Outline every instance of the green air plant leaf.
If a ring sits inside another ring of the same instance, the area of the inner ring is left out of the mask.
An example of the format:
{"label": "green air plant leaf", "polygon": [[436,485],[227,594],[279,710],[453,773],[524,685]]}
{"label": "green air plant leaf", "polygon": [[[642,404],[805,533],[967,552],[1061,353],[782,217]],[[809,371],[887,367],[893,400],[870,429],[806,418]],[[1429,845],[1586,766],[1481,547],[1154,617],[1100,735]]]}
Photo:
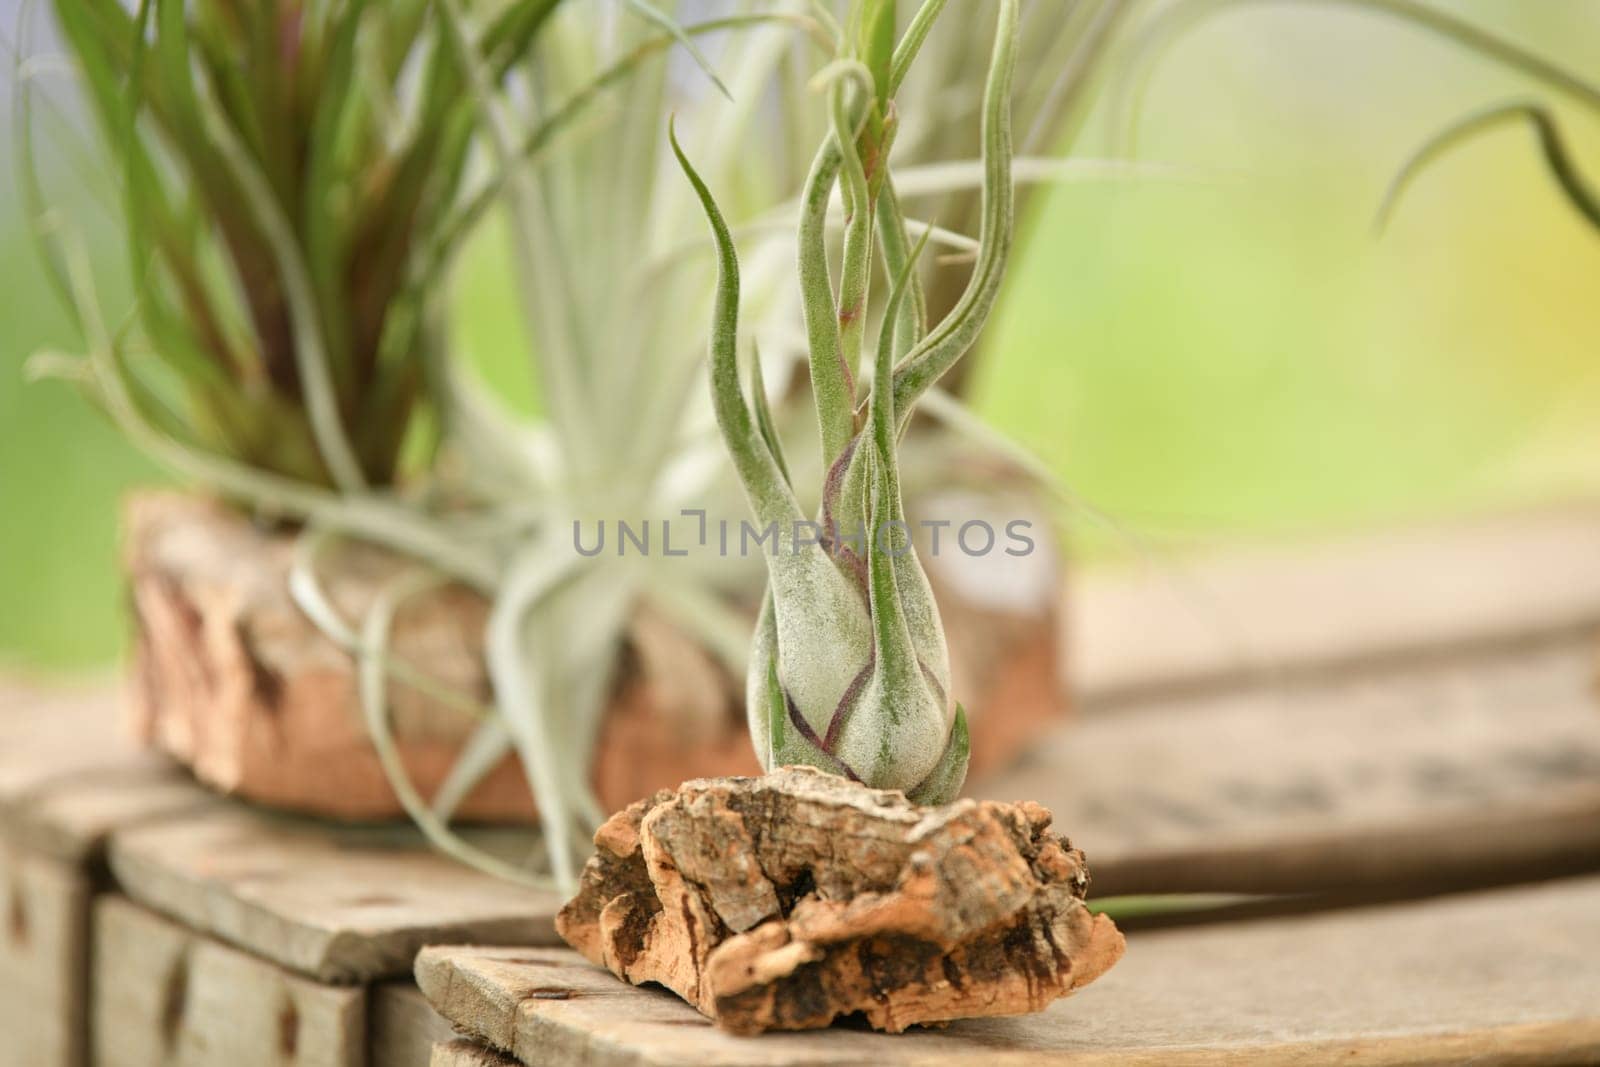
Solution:
{"label": "green air plant leaf", "polygon": [[1114,95],[1112,128],[1122,147],[1132,151],[1137,147],[1137,123],[1152,75],[1168,50],[1200,22],[1223,11],[1250,6],[1297,4],[1365,11],[1414,26],[1546,86],[1593,109],[1600,110],[1600,86],[1509,40],[1479,27],[1437,6],[1411,0],[1185,0],[1172,4],[1147,21],[1132,44]]}
{"label": "green air plant leaf", "polygon": [[1526,121],[1536,135],[1546,167],[1561,193],[1592,228],[1600,229],[1600,200],[1577,168],[1566,146],[1556,122],[1549,110],[1535,103],[1513,102],[1480,110],[1450,124],[1418,148],[1395,175],[1386,191],[1376,216],[1375,227],[1382,231],[1400,201],[1418,175],[1442,156],[1472,138],[1503,124]]}
{"label": "green air plant leaf", "polygon": [[[1600,201],[1573,161],[1551,109],[1537,102],[1517,101],[1484,108],[1451,123],[1420,146],[1402,166],[1386,190],[1374,223],[1380,231],[1417,175],[1444,154],[1477,135],[1507,122],[1527,121],[1537,137],[1546,168],[1563,196],[1591,227],[1600,228]],[[1370,12],[1416,26],[1443,40],[1526,77],[1600,114],[1600,86],[1517,44],[1436,7],[1410,0],[1319,0],[1326,5]],[[1285,4],[1295,0],[1198,0],[1168,8],[1145,25],[1134,45],[1120,85],[1120,101],[1114,105],[1112,128],[1126,146],[1134,146],[1143,98],[1163,54],[1201,19],[1221,11],[1250,4]]]}
{"label": "green air plant leaf", "polygon": [[725,98],[732,99],[731,95],[719,76],[682,25],[647,0],[626,0],[630,7],[652,22],[665,29],[681,44]]}
{"label": "green air plant leaf", "polygon": [[[899,486],[897,451],[902,430],[916,400],[971,345],[991,309],[1011,242],[1009,95],[1018,42],[1017,0],[1001,0],[983,107],[984,219],[978,258],[965,296],[942,324],[926,335],[904,308],[920,309],[916,264],[932,228],[910,249],[906,222],[892,189],[888,151],[896,120],[893,89],[910,64],[895,61],[883,33],[888,4],[868,3],[855,12],[855,50],[838,56],[814,82],[828,91],[829,128],[802,197],[800,278],[825,466],[820,522],[801,520],[759,388],[753,420],[737,374],[740,273],[733,241],[718,205],[675,138],[669,141],[710,222],[720,267],[711,334],[711,383],[717,421],[757,521],[779,526],[778,546],[767,558],[769,585],[755,634],[747,685],[750,729],[764,765],[804,762],[935,804],[954,798],[964,781],[969,747],[965,715],[951,699],[945,637],[927,580],[910,540]],[[881,214],[884,262],[894,282],[870,365],[859,364],[872,264],[874,222]],[[847,220],[839,291],[835,294],[822,233],[833,183],[841,183]],[[932,21],[919,16],[893,56],[914,54]],[[872,381],[858,408],[852,370]]]}
{"label": "green air plant leaf", "polygon": [[[659,117],[680,90],[664,57],[687,40],[724,32],[744,45],[717,53],[737,101],[704,90],[684,100],[680,135],[740,225],[743,278],[726,225],[716,229],[721,284],[712,403],[762,525],[803,519],[797,487],[828,486],[829,510],[861,520],[899,514],[893,447],[911,404],[879,388],[890,415],[872,418],[868,382],[901,372],[932,337],[913,242],[920,236],[972,253],[992,281],[1009,239],[1009,182],[993,107],[1016,54],[1017,4],[1001,4],[998,62],[986,65],[979,35],[928,36],[945,0],[924,0],[895,43],[892,2],[876,0],[844,29],[803,3],[677,27],[633,4],[634,20],[612,21],[608,4],[529,0],[483,6],[460,0],[298,0],[297,4],[241,5],[229,0],[53,0],[126,210],[138,314],[125,320],[98,309],[86,251],[30,172],[21,188],[32,226],[90,352],[82,375],[127,437],[184,476],[273,517],[303,523],[306,548],[291,591],[310,619],[360,660],[362,708],[397,794],[441,849],[501,874],[526,877],[473,850],[447,825],[451,809],[508,749],[522,758],[547,827],[552,880],[565,883],[602,811],[585,776],[629,621],[640,608],[669,618],[758,688],[751,706],[763,758],[891,777],[925,799],[953,794],[965,770],[965,716],[948,701],[943,638],[915,557],[809,545],[766,562],[768,587],[753,652],[741,606],[758,569],[715,558],[571,560],[565,530],[572,517],[665,512],[721,499],[721,465],[701,430],[702,318],[683,311],[713,304],[700,204],[663,194]],[[393,653],[387,635],[401,604],[439,579],[460,582],[495,600],[488,642],[494,700],[441,795],[424,804],[392,750],[387,687],[400,683],[454,706],[473,704]],[[525,421],[487,402],[446,338],[448,267],[477,222],[509,207],[542,417]],[[891,145],[909,157],[955,158],[907,137],[894,98],[917,58],[961,52],[959,94],[986,78],[982,177],[906,194],[982,189],[982,241],[965,236],[970,211],[942,229],[906,216],[887,163]],[[759,359],[749,369],[753,398],[740,391],[738,320],[780,359],[803,354],[788,325],[804,303],[817,394],[829,352],[842,386],[817,412],[829,424],[832,478],[779,443],[788,412],[769,409]],[[417,576],[379,598],[360,618],[342,619],[317,584],[314,547],[326,536],[383,544],[416,560]],[[828,259],[829,202],[837,184],[855,189],[848,261],[837,265],[843,292],[861,294],[844,341]],[[808,192],[801,288],[788,281],[789,240],[746,228]],[[894,334],[870,348],[874,270],[893,280]],[[436,424],[445,436],[436,467],[406,468],[400,448]],[[837,60],[821,107],[803,91],[819,44]],[[867,707],[867,686],[909,691],[919,708]],[[342,432],[355,462],[326,461],[312,441]],[[951,325],[980,326],[988,306],[975,299]],[[821,144],[810,185],[794,147]]]}
{"label": "green air plant leaf", "polygon": [[[418,282],[466,234],[456,228],[476,119],[460,63],[429,5],[418,0],[303,0],[299,3],[238,5],[227,0],[53,0],[54,12],[111,169],[120,179],[125,240],[137,307],[137,339],[155,358],[128,365],[128,395],[150,414],[152,396],[164,397],[162,427],[179,445],[313,486],[351,492],[387,489],[405,476],[407,440],[424,436],[436,402],[427,369],[438,362],[440,287]],[[491,23],[483,41],[494,78],[503,78],[531,47],[558,0],[510,4]]]}

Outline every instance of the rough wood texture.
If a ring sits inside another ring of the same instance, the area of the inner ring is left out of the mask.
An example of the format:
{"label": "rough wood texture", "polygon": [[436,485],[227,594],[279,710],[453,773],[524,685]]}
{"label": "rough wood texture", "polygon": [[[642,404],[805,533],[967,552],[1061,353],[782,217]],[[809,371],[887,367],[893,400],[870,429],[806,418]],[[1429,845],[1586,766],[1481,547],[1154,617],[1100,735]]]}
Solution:
{"label": "rough wood texture", "polygon": [[[135,496],[126,509],[124,563],[132,588],[137,636],[130,717],[137,734],[190,766],[201,780],[222,791],[281,808],[349,819],[397,818],[403,814],[368,741],[358,705],[351,659],[304,618],[287,594],[293,535],[259,528],[237,512],[199,498],[163,492]],[[643,610],[633,619],[593,769],[596,790],[610,811],[690,777],[758,772],[746,735],[741,680],[732,679],[703,647],[658,616]],[[992,707],[995,726],[974,741],[973,768],[1003,765],[1063,707],[1063,672],[1057,659],[1058,579],[1023,609],[1009,612],[992,596],[971,596],[972,581],[947,583],[943,609],[956,648],[1007,629],[1031,638],[958,659],[958,693],[975,723]],[[441,682],[488,703],[490,688],[480,656],[486,603],[454,586],[400,617],[393,640],[396,652]],[[433,795],[476,722],[472,716],[398,683],[392,687],[392,712],[404,759],[423,795]],[[356,619],[405,563],[372,547],[350,545],[319,566],[330,597],[347,619]],[[510,756],[462,803],[463,818],[527,822],[534,809],[519,767]]]}
{"label": "rough wood texture", "polygon": [[365,991],[322,985],[293,975],[265,961],[217,943],[148,912],[120,897],[106,896],[95,903],[94,1053],[97,1063],[119,1067],[226,1065],[230,1067],[361,1067],[366,1061]]}
{"label": "rough wood texture", "polygon": [[1013,773],[979,784],[980,794],[1002,799],[1032,798],[1051,809],[1093,860],[1096,893],[1179,891],[1289,892],[1510,878],[1600,865],[1600,716],[1592,638],[1573,635],[1539,644],[1322,680],[1305,678],[1254,689],[1150,701],[1113,713],[1087,716],[1041,745]]}
{"label": "rough wood texture", "polygon": [[[362,725],[350,658],[304,618],[289,597],[287,583],[294,543],[292,535],[261,529],[232,509],[195,497],[159,492],[132,497],[125,513],[124,564],[130,585],[137,631],[130,717],[136,734],[189,765],[200,779],[219,790],[288,808],[354,819],[394,815],[400,810]],[[453,588],[437,597],[427,611],[409,612],[396,628],[394,649],[441,682],[481,698],[488,690],[477,648],[487,609],[481,599]],[[474,721],[471,715],[396,685],[392,708],[406,763],[425,794],[437,788]],[[384,553],[354,545],[324,563],[330,597],[347,618],[356,618],[403,565]],[[508,759],[463,803],[462,814],[480,818],[526,818],[531,805],[518,768]]]}
{"label": "rough wood texture", "polygon": [[429,1067],[517,1067],[517,1061],[473,1042],[462,1039],[439,1043],[432,1051]]}
{"label": "rough wood texture", "polygon": [[1082,993],[1029,1017],[964,1021],[890,1037],[855,1028],[743,1038],[719,1031],[671,993],[629,986],[571,953],[552,950],[433,948],[419,957],[418,972],[436,1005],[469,1034],[538,1067],[839,1067],[863,1064],[1112,1067],[1238,1067],[1351,1063],[1371,1067],[1406,1064],[1588,1064],[1600,1058],[1600,879],[1589,879],[1312,916],[1131,935],[1126,960]]}
{"label": "rough wood texture", "polygon": [[875,1028],[897,1032],[918,1023],[1034,1011],[1094,980],[1119,959],[1124,942],[1109,919],[1090,915],[1082,902],[1090,879],[1081,854],[1049,829],[1050,814],[1036,805],[961,802],[937,808],[917,807],[898,792],[877,791],[810,768],[794,767],[755,778],[701,779],[618,812],[596,835],[597,854],[586,866],[578,894],[556,918],[559,933],[586,957],[634,983],[656,982],[674,990],[731,1033],[818,1028],[857,1012]]}
{"label": "rough wood texture", "polygon": [[1161,558],[1135,568],[1098,568],[1076,577],[1067,624],[1073,643],[1071,663],[1075,691],[1086,709],[1154,691],[1231,684],[1280,672],[1326,672],[1372,661],[1447,651],[1460,653],[1517,639],[1600,629],[1600,503],[1589,501],[1558,507],[1408,526],[1310,543],[1246,547],[1183,559]]}
{"label": "rough wood texture", "polygon": [[318,980],[337,982],[374,980],[408,974],[415,952],[424,944],[448,939],[493,943],[554,943],[555,897],[477,873],[428,849],[417,834],[405,827],[341,827],[257,811],[222,798],[213,798],[204,810],[115,833],[108,853],[115,881],[135,900],[199,930]]}
{"label": "rough wood texture", "polygon": [[19,850],[0,838],[0,1067],[76,1067],[84,1062],[85,1046],[89,880],[81,870],[60,860]]}
{"label": "rough wood texture", "polygon": [[[1300,678],[1276,688],[1147,702],[1084,718],[1043,744],[1026,763],[1004,779],[978,782],[979,794],[1003,800],[1034,798],[1055,812],[1093,861],[1097,894],[1165,890],[1295,891],[1476,881],[1600,863],[1600,706],[1594,699],[1593,641],[1573,638],[1331,679]],[[177,826],[125,833],[123,871],[146,904],[297,968],[334,973],[402,973],[425,930],[440,939],[553,943],[555,898],[508,892],[488,907],[478,889],[439,881],[427,907],[352,907],[349,900],[396,897],[417,866],[448,865],[423,855],[414,837],[332,832],[205,798],[180,780],[153,778],[179,809],[201,800],[194,836]],[[142,795],[102,761],[83,763],[106,733],[107,697],[72,701],[11,692],[0,704],[0,774],[0,826],[10,835],[52,811],[95,810],[93,821],[64,820],[66,853],[76,854],[133,813]],[[338,865],[341,846],[360,854],[347,882]],[[360,948],[367,942],[389,945],[374,968]],[[231,860],[230,835],[242,842],[247,859]]]}
{"label": "rough wood texture", "polygon": [[457,1036],[451,1024],[434,1010],[413,981],[407,980],[381,983],[368,988],[369,1046],[368,1063],[374,1067],[428,1067],[433,1060],[435,1045],[452,1043]]}
{"label": "rough wood texture", "polygon": [[17,845],[80,865],[95,862],[112,827],[134,824],[191,806],[204,798],[203,792],[175,773],[168,760],[136,748],[119,730],[111,686],[99,681],[69,685],[30,684],[14,679],[0,680],[0,832]]}

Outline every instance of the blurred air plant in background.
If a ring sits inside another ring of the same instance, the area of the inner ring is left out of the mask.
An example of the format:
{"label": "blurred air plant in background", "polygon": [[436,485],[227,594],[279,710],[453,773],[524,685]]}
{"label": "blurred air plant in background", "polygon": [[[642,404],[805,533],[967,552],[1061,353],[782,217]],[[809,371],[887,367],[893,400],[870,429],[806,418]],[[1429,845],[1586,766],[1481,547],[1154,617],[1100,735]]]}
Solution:
{"label": "blurred air plant in background", "polygon": [[[1368,12],[1412,25],[1523,76],[1600,115],[1600,82],[1592,81],[1514,42],[1443,9],[1414,0],[1181,0],[1158,10],[1145,20],[1129,46],[1128,62],[1118,80],[1113,128],[1116,149],[1133,155],[1137,146],[1137,123],[1152,76],[1167,51],[1202,20],[1235,7],[1298,3]],[[1503,125],[1525,123],[1534,133],[1542,159],[1558,191],[1589,225],[1600,230],[1600,197],[1579,171],[1554,110],[1542,100],[1517,99],[1488,105],[1464,115],[1430,136],[1402,165],[1387,187],[1375,217],[1378,230],[1385,226],[1403,196],[1423,170],[1466,141]]]}
{"label": "blurred air plant in background", "polygon": [[[942,5],[924,4],[897,45],[894,0],[871,0],[856,7],[842,54],[817,77],[829,90],[832,129],[812,165],[798,234],[812,390],[820,431],[823,486],[817,537],[791,536],[768,560],[769,579],[748,674],[746,709],[763,766],[806,763],[933,804],[953,800],[965,778],[969,748],[965,717],[949,694],[948,648],[930,587],[908,537],[897,462],[900,439],[918,398],[969,349],[994,305],[1012,240],[1010,96],[1018,41],[1017,0],[1000,0],[993,54],[982,99],[982,219],[977,262],[955,307],[929,332],[923,319],[925,300],[915,267],[922,245],[912,249],[895,193],[889,154],[899,120],[895,94]],[[719,251],[720,277],[711,341],[712,392],[717,419],[752,509],[762,526],[797,532],[807,523],[769,414],[758,361],[752,363],[753,411],[744,398],[737,364],[741,275],[732,236],[705,182],[674,139],[674,149],[708,214]],[[886,272],[895,281],[873,346],[865,343],[865,311],[873,270],[875,228]],[[835,181],[842,187],[846,226],[836,289],[823,236],[824,211]],[[857,377],[871,387],[858,399]]]}
{"label": "blurred air plant in background", "polygon": [[[184,477],[302,530],[290,590],[306,615],[358,660],[365,720],[399,798],[433,843],[458,858],[506,877],[547,885],[551,878],[481,851],[449,825],[456,806],[510,751],[519,756],[536,797],[553,881],[569,885],[586,837],[604,816],[587,777],[629,619],[645,603],[693,633],[737,675],[746,673],[760,568],[706,553],[581,556],[572,549],[573,523],[738,505],[699,376],[718,280],[699,209],[665,159],[665,115],[678,106],[685,149],[723,196],[744,251],[741,309],[772,373],[775,405],[756,387],[765,440],[792,426],[790,368],[810,363],[821,447],[794,454],[785,503],[846,523],[898,516],[903,481],[948,478],[937,447],[900,447],[915,400],[986,447],[1007,449],[933,384],[969,348],[992,305],[1012,226],[1007,92],[1017,63],[1017,117],[1030,152],[1068,141],[1124,0],[1005,2],[998,51],[958,24],[929,33],[946,0],[929,0],[900,24],[893,3],[856,3],[841,20],[828,5],[793,0],[684,24],[643,0],[385,0],[198,0],[56,0],[58,16],[118,181],[137,312],[115,322],[102,311],[83,238],[49,201],[33,160],[34,65],[19,66],[17,106],[25,207],[88,348],[86,360],[45,353],[34,365],[80,380],[134,441]],[[951,795],[964,774],[964,718],[952,705],[942,632],[919,564],[895,549],[824,561],[822,600],[858,655],[841,685],[839,662],[803,663],[803,609],[775,572],[753,659],[751,721],[763,760],[842,757],[868,780],[906,786],[926,800]],[[490,217],[508,220],[541,417],[514,415],[445,347],[446,277],[463,243]],[[462,582],[493,601],[484,648],[495,701],[449,690],[391,653],[388,636],[398,613],[443,582]],[[388,686],[397,681],[479,714],[482,722],[442,789],[426,800],[406,777],[387,715]],[[416,561],[359,619],[344,618],[323,588],[318,561],[337,538],[370,540]],[[1129,168],[1036,156],[1015,160],[1019,182],[1125,176]],[[939,227],[907,214],[904,200],[946,197]],[[774,672],[800,718],[771,719]],[[854,384],[881,378],[887,358],[895,385],[866,400]],[[976,100],[984,106],[982,159],[969,148]],[[826,257],[842,256],[839,321]],[[948,258],[913,256],[913,239],[943,248]],[[791,284],[798,221],[803,286]],[[720,405],[731,364],[713,367]],[[720,79],[698,49],[716,42]],[[875,358],[861,356],[874,326],[882,339]],[[668,61],[686,49],[701,71]],[[874,259],[888,282],[873,296]],[[814,161],[798,150],[826,139]]]}
{"label": "blurred air plant in background", "polygon": [[[532,0],[468,12],[451,0],[388,4],[147,2],[131,12],[114,0],[62,3],[56,11],[125,198],[123,225],[137,283],[137,314],[113,326],[102,311],[83,238],[50,204],[32,154],[36,68],[18,70],[18,131],[30,220],[90,350],[87,359],[43,352],[33,367],[79,380],[133,439],[181,474],[269,516],[304,524],[290,591],[311,619],[360,660],[361,693],[374,742],[402,802],[436,844],[464,860],[516,879],[527,873],[477,849],[447,826],[453,808],[510,749],[520,754],[537,798],[557,878],[570,877],[577,833],[601,820],[586,771],[628,611],[644,587],[630,561],[601,560],[586,574],[566,537],[574,516],[647,513],[653,485],[682,446],[683,397],[698,369],[700,327],[673,329],[672,300],[694,301],[693,279],[676,269],[685,252],[654,190],[669,50],[699,33],[775,25],[787,34],[822,31],[809,17],[742,15],[683,28],[641,1],[623,26],[609,5]],[[549,396],[549,418],[532,427],[502,409],[442,350],[444,277],[463,241],[502,204],[513,221],[536,374]],[[498,706],[443,688],[388,652],[388,631],[405,603],[447,579],[468,584],[495,602],[485,649]],[[483,728],[431,805],[408,781],[387,721],[386,687],[394,679],[483,714]],[[324,590],[316,564],[331,540],[355,536],[400,551],[419,567],[379,595],[364,619],[344,619]],[[672,614],[708,620],[712,646],[744,663],[726,619],[733,611],[690,579],[673,579]],[[399,479],[403,440],[423,421],[437,426],[417,468]],[[765,47],[738,71],[753,91],[786,47]]]}
{"label": "blurred air plant in background", "polygon": [[[407,0],[386,4],[238,4],[145,0],[134,12],[118,0],[60,0],[53,8],[120,186],[131,273],[138,297],[137,338],[130,323],[118,329],[106,356],[138,416],[175,442],[304,483],[353,492],[396,482],[408,438],[429,436],[427,376],[437,373],[441,354],[437,325],[439,281],[472,131],[458,57],[428,30],[427,3]],[[505,16],[485,38],[486,62],[502,74],[537,27],[536,19]],[[76,308],[73,271],[58,245],[47,244],[53,276]],[[27,171],[24,187],[41,207],[33,216],[50,225],[41,190]]]}

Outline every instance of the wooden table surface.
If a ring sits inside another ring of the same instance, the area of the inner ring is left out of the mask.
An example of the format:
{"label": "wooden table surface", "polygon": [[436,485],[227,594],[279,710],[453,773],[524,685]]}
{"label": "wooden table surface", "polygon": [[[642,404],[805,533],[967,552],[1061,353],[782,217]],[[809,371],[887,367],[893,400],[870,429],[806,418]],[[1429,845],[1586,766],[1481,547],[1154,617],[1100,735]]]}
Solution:
{"label": "wooden table surface", "polygon": [[819,1032],[740,1038],[721,1032],[670,992],[630,986],[565,949],[430,948],[418,959],[418,981],[437,1008],[466,1034],[538,1067],[666,1067],[894,1065],[1181,1065],[1473,1063],[1479,1065],[1600,1061],[1600,878],[1587,878],[1348,911],[1133,934],[1124,960],[1087,989],[1032,1017],[961,1021],[943,1029],[885,1035],[843,1025]]}
{"label": "wooden table surface", "polygon": [[[134,945],[164,938],[227,964],[194,974],[257,973],[340,1019],[337,1046],[365,1033],[384,1065],[422,1064],[445,1027],[404,980],[421,945],[478,942],[520,947],[427,955],[433,977],[448,975],[445,1001],[539,1063],[924,1062],[1324,1062],[1335,1055],[1358,1063],[1598,1061],[1600,882],[1579,880],[1288,917],[1135,933],[1128,958],[1100,983],[1032,1020],[978,1022],[894,1040],[849,1030],[731,1045],[669,997],[622,987],[554,947],[554,897],[504,885],[438,857],[407,827],[341,827],[273,814],[211,795],[160,758],[131,748],[120,733],[115,680],[68,686],[0,684],[0,919],[0,987],[33,991],[0,1004],[8,1031],[64,1010],[32,1059],[28,1064],[79,1064],[94,914]],[[1600,710],[1594,686],[1600,627],[1600,509],[1587,506],[1203,560],[1163,576],[1092,574],[1075,583],[1073,653],[1081,710],[1007,773],[972,784],[975,795],[1041,800],[1090,859],[1096,895],[1174,890],[1333,894],[1319,903],[1600,869]],[[490,1052],[440,1047],[435,1062],[494,1063]],[[172,1020],[133,996],[124,1017]],[[369,986],[354,1014],[342,985]]]}

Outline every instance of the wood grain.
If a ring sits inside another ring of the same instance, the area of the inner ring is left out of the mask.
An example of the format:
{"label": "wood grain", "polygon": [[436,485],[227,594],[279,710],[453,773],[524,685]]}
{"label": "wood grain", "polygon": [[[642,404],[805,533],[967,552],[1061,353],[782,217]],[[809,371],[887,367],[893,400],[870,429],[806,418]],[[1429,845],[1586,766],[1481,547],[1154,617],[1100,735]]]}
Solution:
{"label": "wood grain", "polygon": [[74,1067],[84,1062],[89,881],[80,870],[61,860],[16,849],[0,838],[0,1067]]}
{"label": "wood grain", "polygon": [[[1286,891],[1486,880],[1600,862],[1600,712],[1593,698],[1593,647],[1586,637],[1558,639],[1330,678],[1307,677],[1223,693],[1152,698],[1084,719],[1056,733],[1007,776],[976,784],[974,793],[1003,800],[1036,799],[1056,813],[1057,825],[1088,853],[1098,895],[1145,891]],[[38,729],[17,731],[18,714],[0,716],[0,728],[30,741],[0,748],[0,811],[6,835],[52,854],[84,856],[121,824],[112,853],[118,878],[145,904],[304,973],[329,979],[362,980],[404,973],[416,948],[429,939],[551,944],[555,900],[490,882],[429,853],[408,830],[347,830],[276,817],[211,797],[159,766],[91,759],[95,724],[106,714],[103,699],[53,703],[35,695]]]}
{"label": "wood grain", "polygon": [[[106,853],[117,883],[146,906],[306,975],[329,981],[363,981],[408,974],[416,949],[430,939],[474,940],[489,943],[554,943],[555,898],[506,884],[438,856],[409,826],[342,826],[268,813],[210,794],[163,758],[139,750],[116,729],[113,699],[104,684],[55,687],[14,683],[0,688],[0,838],[31,854],[59,857],[87,871]],[[478,838],[488,847],[527,849],[531,840],[527,831],[484,832]]]}
{"label": "wood grain", "polygon": [[975,794],[1002,800],[1034,799],[1053,811],[1057,826],[1087,853],[1097,895],[1181,891],[1296,892],[1426,882],[1438,884],[1531,876],[1539,871],[1600,866],[1600,707],[1595,694],[1596,647],[1591,638],[1566,636],[1465,659],[1448,658],[1327,678],[1288,679],[1279,685],[1149,700],[1084,720],[1053,735],[1011,773],[976,784]]}
{"label": "wood grain", "polygon": [[366,1061],[365,990],[324,985],[301,978],[267,962],[194,933],[117,896],[105,896],[95,902],[95,968],[93,1026],[95,1062],[110,1067],[226,1065],[230,1067],[361,1067]]}
{"label": "wood grain", "polygon": [[453,1040],[437,1044],[432,1051],[429,1067],[517,1067],[517,1061],[485,1047],[466,1040]]}
{"label": "wood grain", "polygon": [[[426,943],[455,939],[494,944],[555,943],[553,920],[558,898],[477,873],[429,849],[410,827],[344,827],[266,813],[218,797],[203,811],[117,832],[110,841],[109,860],[114,879],[130,897],[189,926],[318,980],[333,982],[369,981],[408,974],[416,951]],[[525,846],[526,834],[513,837]]]}
{"label": "wood grain", "polygon": [[90,864],[98,858],[110,829],[182,810],[203,800],[205,794],[173,769],[167,760],[137,748],[121,729],[113,684],[103,681],[65,685],[28,684],[15,679],[0,681],[0,833],[19,845],[74,863]]}
{"label": "wood grain", "polygon": [[736,1064],[811,1067],[851,1064],[983,1065],[1220,1065],[1358,1063],[1362,1065],[1592,1063],[1600,1051],[1600,879],[1588,878],[1376,908],[1132,935],[1125,961],[1079,995],[1029,1017],[967,1021],[896,1036],[838,1027],[822,1032],[741,1038],[722,1033],[671,993],[628,986],[566,950],[430,948],[418,960],[418,976],[441,1012],[478,1039],[539,1067],[717,1067]]}
{"label": "wood grain", "polygon": [[410,979],[384,982],[370,987],[368,992],[369,1018],[369,1046],[368,1063],[374,1067],[428,1067],[433,1060],[435,1045],[452,1043],[456,1038],[455,1031],[448,1021],[434,1010],[414,983]]}

